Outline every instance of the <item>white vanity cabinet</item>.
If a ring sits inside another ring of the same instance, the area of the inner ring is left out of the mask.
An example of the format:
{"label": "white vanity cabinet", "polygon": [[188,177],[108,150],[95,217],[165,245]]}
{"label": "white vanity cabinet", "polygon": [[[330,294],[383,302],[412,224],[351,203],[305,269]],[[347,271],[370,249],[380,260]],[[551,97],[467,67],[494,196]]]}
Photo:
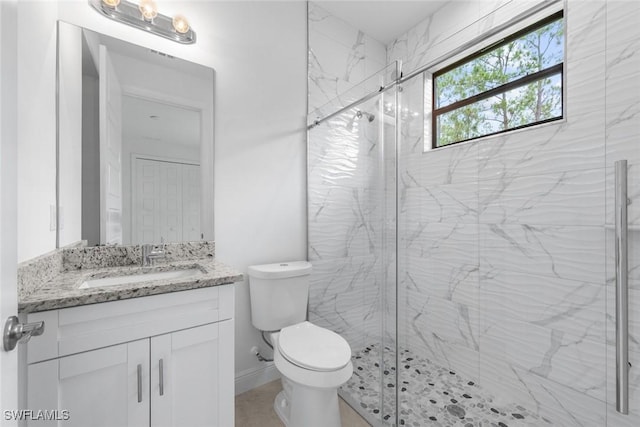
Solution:
{"label": "white vanity cabinet", "polygon": [[[113,346],[33,364],[28,366],[28,408],[34,410],[49,410],[56,409],[68,411],[69,419],[65,421],[63,412],[57,414],[61,421],[33,421],[27,425],[112,426],[138,426],[149,425],[149,387],[142,382],[149,382],[149,339]],[[140,378],[140,397],[138,402],[138,365]]]}
{"label": "white vanity cabinet", "polygon": [[[86,426],[217,426],[226,427],[234,425],[233,291],[232,284],[214,287],[36,313],[27,315],[27,321],[45,320],[45,332],[41,340],[30,340],[27,350],[27,410],[58,410],[58,420],[33,422],[29,425]],[[66,414],[68,410],[68,420],[62,420]]]}

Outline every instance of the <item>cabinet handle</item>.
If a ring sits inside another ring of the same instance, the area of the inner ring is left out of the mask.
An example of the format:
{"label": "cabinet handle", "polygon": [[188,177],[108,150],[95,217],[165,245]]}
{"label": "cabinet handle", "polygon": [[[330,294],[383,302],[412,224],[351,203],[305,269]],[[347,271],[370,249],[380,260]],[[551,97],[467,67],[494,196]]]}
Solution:
{"label": "cabinet handle", "polygon": [[142,403],[142,365],[138,363],[137,368],[137,389],[138,403]]}
{"label": "cabinet handle", "polygon": [[164,395],[163,367],[163,358],[159,359],[159,395],[162,396]]}

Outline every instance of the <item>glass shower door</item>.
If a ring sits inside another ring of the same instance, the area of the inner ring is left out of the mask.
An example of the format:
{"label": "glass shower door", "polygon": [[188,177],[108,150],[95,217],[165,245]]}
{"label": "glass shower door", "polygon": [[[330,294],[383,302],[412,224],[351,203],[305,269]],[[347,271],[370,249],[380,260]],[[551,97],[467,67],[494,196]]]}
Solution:
{"label": "glass shower door", "polygon": [[351,345],[354,376],[338,391],[343,398],[373,425],[390,425],[395,423],[395,297],[395,187],[395,115],[389,113],[395,106],[395,87],[386,85],[397,75],[395,63],[350,90],[309,116],[308,147],[308,258],[313,266],[309,306],[309,321],[341,334]]}
{"label": "glass shower door", "polygon": [[[605,231],[606,235],[607,321],[607,394],[607,425],[611,427],[640,426],[640,58],[637,54],[640,36],[637,26],[640,15],[640,4],[636,2],[607,2],[606,25],[605,133],[606,137],[606,214]],[[629,313],[626,325],[622,323],[616,324],[625,309]],[[626,243],[626,258],[623,247],[616,257],[617,240]],[[621,209],[626,210],[626,234],[620,219]],[[616,175],[616,162],[621,167],[621,161],[626,161],[626,173],[622,168]],[[624,258],[627,265],[626,270],[615,271]],[[627,275],[627,291],[623,290],[623,274]],[[626,177],[626,201],[621,196]],[[629,345],[625,349],[622,341],[626,337]],[[627,414],[620,413],[617,409],[626,410]]]}

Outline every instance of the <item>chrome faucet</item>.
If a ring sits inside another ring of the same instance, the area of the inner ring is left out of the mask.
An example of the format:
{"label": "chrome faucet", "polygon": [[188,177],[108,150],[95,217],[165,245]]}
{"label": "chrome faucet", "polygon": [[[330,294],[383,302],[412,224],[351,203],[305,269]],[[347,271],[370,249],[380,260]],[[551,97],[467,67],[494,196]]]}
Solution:
{"label": "chrome faucet", "polygon": [[161,259],[163,260],[166,259],[165,245],[163,243],[160,248],[156,248],[153,244],[145,244],[141,246],[142,252],[142,267],[153,266],[156,260]]}

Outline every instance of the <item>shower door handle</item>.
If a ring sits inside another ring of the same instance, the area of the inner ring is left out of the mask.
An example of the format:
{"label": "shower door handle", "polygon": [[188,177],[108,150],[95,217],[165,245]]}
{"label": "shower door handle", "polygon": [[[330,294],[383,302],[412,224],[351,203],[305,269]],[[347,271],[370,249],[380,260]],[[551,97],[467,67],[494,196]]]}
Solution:
{"label": "shower door handle", "polygon": [[628,350],[628,236],[627,209],[628,202],[627,193],[627,160],[615,161],[615,249],[616,271],[616,410],[623,414],[628,414],[629,407],[629,396],[628,375],[629,371]]}

